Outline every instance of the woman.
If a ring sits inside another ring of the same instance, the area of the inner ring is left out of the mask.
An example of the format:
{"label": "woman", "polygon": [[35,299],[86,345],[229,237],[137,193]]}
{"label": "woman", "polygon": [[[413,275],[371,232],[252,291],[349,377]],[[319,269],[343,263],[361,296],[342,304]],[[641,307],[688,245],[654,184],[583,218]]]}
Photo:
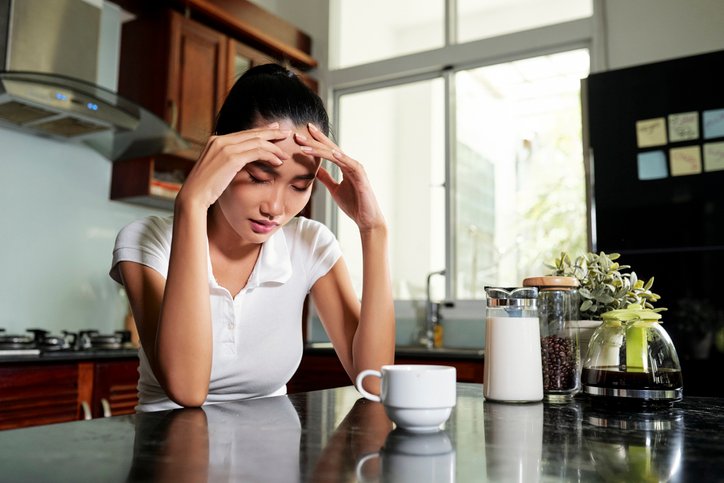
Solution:
{"label": "woman", "polygon": [[[387,258],[387,227],[361,164],[346,155],[327,137],[328,119],[321,101],[296,76],[278,65],[270,64],[249,69],[234,85],[219,113],[216,128],[176,198],[173,218],[151,217],[131,223],[118,233],[110,275],[125,287],[141,340],[138,410],[147,411],[249,398],[285,394],[286,384],[296,370],[302,355],[301,317],[304,298],[310,291],[318,313],[340,360],[352,381],[360,371],[392,363],[394,355],[394,314]],[[321,182],[344,212],[354,220],[360,231],[363,254],[363,283],[361,303],[354,292],[347,269],[334,236],[323,224],[296,216],[309,201],[315,177]],[[321,166],[321,159],[327,159],[340,168],[343,178],[339,183]]]}

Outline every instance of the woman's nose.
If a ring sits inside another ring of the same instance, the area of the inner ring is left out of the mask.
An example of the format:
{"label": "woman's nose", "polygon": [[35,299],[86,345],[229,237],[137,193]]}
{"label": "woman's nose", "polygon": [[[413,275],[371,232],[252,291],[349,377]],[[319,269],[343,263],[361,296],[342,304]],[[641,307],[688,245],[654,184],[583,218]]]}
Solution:
{"label": "woman's nose", "polygon": [[284,210],[283,189],[275,188],[271,189],[269,194],[262,203],[260,208],[262,215],[263,215],[271,219],[282,215]]}

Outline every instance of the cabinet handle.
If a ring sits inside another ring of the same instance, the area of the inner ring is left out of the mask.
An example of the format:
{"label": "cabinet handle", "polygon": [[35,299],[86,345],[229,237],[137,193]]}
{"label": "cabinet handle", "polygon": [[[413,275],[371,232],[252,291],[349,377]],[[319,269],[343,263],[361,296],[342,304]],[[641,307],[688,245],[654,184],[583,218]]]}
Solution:
{"label": "cabinet handle", "polygon": [[101,400],[101,404],[103,412],[103,417],[111,417],[112,415],[111,408],[109,402],[106,398],[102,398]]}
{"label": "cabinet handle", "polygon": [[81,406],[83,414],[83,420],[91,420],[92,416],[89,404],[85,401],[81,401]]}
{"label": "cabinet handle", "polygon": [[176,101],[172,100],[169,100],[169,106],[171,111],[170,126],[171,128],[175,130],[177,129],[178,115],[178,107]]}

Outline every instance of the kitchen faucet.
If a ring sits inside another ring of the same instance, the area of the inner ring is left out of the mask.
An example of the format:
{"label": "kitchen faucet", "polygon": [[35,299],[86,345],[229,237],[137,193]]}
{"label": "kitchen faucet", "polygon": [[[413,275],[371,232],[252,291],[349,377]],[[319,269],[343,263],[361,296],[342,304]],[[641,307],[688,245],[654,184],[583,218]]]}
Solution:
{"label": "kitchen faucet", "polygon": [[440,307],[453,307],[455,303],[448,301],[432,301],[430,286],[432,277],[437,275],[446,276],[446,270],[439,270],[441,271],[432,272],[427,275],[426,284],[426,315],[424,328],[420,343],[427,348],[439,347],[442,344],[440,339],[436,345],[435,329],[443,318],[440,312]]}

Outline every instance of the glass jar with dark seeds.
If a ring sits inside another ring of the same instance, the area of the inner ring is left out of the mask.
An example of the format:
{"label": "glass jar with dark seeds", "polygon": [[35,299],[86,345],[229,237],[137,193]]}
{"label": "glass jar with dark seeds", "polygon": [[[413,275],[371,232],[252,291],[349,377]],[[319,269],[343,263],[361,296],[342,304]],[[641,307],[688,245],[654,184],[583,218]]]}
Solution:
{"label": "glass jar with dark seeds", "polygon": [[524,286],[535,286],[539,288],[538,305],[538,313],[540,324],[542,371],[544,395],[548,401],[567,401],[580,390],[581,361],[578,342],[578,281],[571,277],[551,277],[532,277],[524,280]]}

